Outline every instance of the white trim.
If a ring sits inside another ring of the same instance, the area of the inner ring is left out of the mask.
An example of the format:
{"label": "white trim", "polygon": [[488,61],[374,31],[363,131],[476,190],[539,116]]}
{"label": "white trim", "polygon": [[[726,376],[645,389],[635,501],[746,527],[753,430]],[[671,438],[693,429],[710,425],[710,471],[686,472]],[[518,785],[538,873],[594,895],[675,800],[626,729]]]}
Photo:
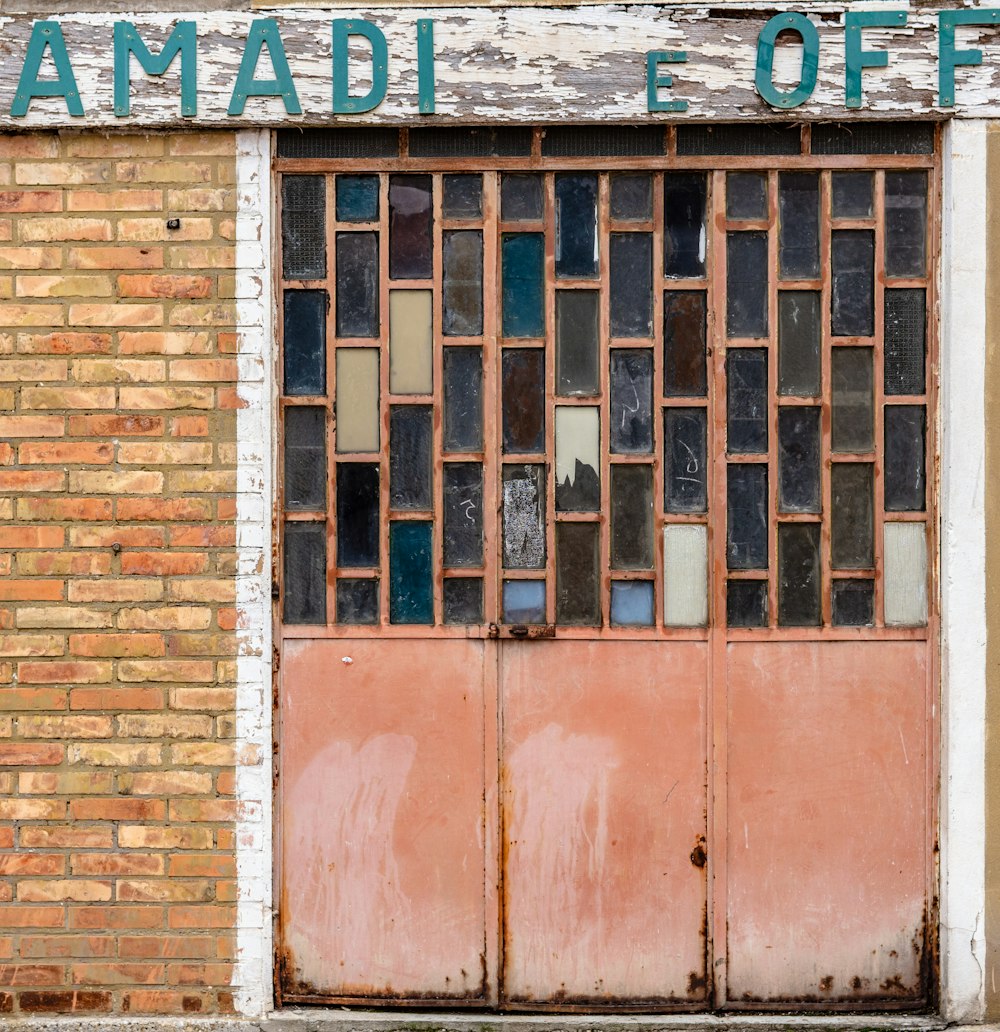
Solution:
{"label": "white trim", "polygon": [[984,376],[986,356],[985,317],[986,285],[987,121],[952,122],[946,130],[944,151],[941,346],[941,603],[942,611],[941,758],[941,1013],[950,1022],[982,1021],[985,1010],[985,706],[986,694],[985,523],[984,490],[985,429]]}

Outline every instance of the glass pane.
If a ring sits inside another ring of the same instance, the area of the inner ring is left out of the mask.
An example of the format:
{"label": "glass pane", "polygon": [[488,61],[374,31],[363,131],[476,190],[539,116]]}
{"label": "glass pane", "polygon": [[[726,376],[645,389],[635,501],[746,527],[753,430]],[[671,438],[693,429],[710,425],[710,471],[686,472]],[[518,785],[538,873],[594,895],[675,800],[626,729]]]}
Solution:
{"label": "glass pane", "polygon": [[509,624],[531,624],[546,623],[546,594],[544,581],[526,580],[508,580],[503,582],[503,621]]}
{"label": "glass pane", "polygon": [[432,561],[432,524],[425,521],[391,521],[389,527],[390,551],[390,622],[394,624],[433,624]]}
{"label": "glass pane", "polygon": [[443,422],[443,450],[452,452],[479,451],[483,447],[482,398],[483,382],[482,359],[482,349],[469,347],[448,347],[443,350],[444,405]]}
{"label": "glass pane", "polygon": [[767,466],[763,464],[730,464],[727,468],[727,567],[735,570],[754,569],[766,569],[768,564],[768,501]]}
{"label": "glass pane", "polygon": [[319,522],[289,522],[284,524],[284,581],[282,589],[283,601],[283,621],[288,624],[324,624],[326,620],[326,524]]}
{"label": "glass pane", "polygon": [[378,237],[376,233],[345,233],[336,234],[336,332],[339,337],[377,337],[379,333],[378,270]]}
{"label": "glass pane", "polygon": [[652,330],[652,234],[614,233],[610,237],[609,257],[610,267],[610,331],[612,337],[651,337]]}
{"label": "glass pane", "polygon": [[837,579],[832,582],[832,622],[834,626],[871,626],[874,621],[874,581],[866,579]]}
{"label": "glass pane", "polygon": [[669,397],[704,397],[707,393],[706,329],[707,325],[706,294],[702,291],[669,291],[664,294],[664,394]]}
{"label": "glass pane", "polygon": [[282,175],[282,209],[281,218],[283,278],[288,279],[320,279],[326,276],[325,176],[320,175]]}
{"label": "glass pane", "polygon": [[502,335],[506,337],[541,337],[545,334],[544,313],[544,238],[542,234],[503,234],[501,247],[502,251]]}
{"label": "glass pane", "polygon": [[611,465],[611,565],[613,569],[651,569],[653,565],[654,534],[653,487],[652,467],[647,465]]}
{"label": "glass pane", "polygon": [[652,452],[653,444],[652,408],[653,350],[615,350],[610,352],[610,446],[613,453],[645,454]]}
{"label": "glass pane", "polygon": [[597,206],[598,176],[590,174],[565,174],[555,176],[556,233],[555,246],[555,275],[560,278],[589,278],[597,276],[598,266]]}
{"label": "glass pane", "polygon": [[323,510],[326,503],[326,464],[325,409],[317,406],[301,407],[285,407],[284,414],[284,486],[285,508],[291,510]]}
{"label": "glass pane", "polygon": [[693,524],[675,524],[664,527],[664,571],[665,588],[664,621],[667,626],[705,626],[708,620],[708,585],[707,526]]}
{"label": "glass pane", "polygon": [[336,357],[336,439],[338,452],[377,452],[380,446],[379,377],[379,350],[372,348],[339,348]]}
{"label": "glass pane", "polygon": [[336,592],[337,622],[343,624],[369,625],[378,623],[379,597],[379,581],[372,579],[342,579],[337,581]]}
{"label": "glass pane", "polygon": [[883,527],[884,577],[884,613],[886,626],[924,626],[928,616],[926,525],[921,522],[906,523],[886,522]]}
{"label": "glass pane", "polygon": [[430,279],[433,271],[433,236],[432,176],[428,175],[395,175],[390,177],[389,190],[389,274],[391,279]]}
{"label": "glass pane", "polygon": [[727,612],[727,626],[732,627],[748,627],[753,628],[766,627],[768,622],[768,585],[766,581],[748,580],[728,580],[726,606]]}
{"label": "glass pane", "polygon": [[432,406],[390,406],[390,506],[394,509],[414,509],[423,510],[432,508]]}
{"label": "glass pane", "polygon": [[600,507],[600,417],[598,408],[557,406],[555,410],[556,494],[556,511],[598,511]]}
{"label": "glass pane", "polygon": [[832,172],[832,214],[834,218],[862,218],[871,217],[873,213],[873,175],[869,172],[836,172]]}
{"label": "glass pane", "polygon": [[781,512],[817,513],[821,511],[820,470],[820,407],[782,406],[778,414],[778,507]]}
{"label": "glass pane", "polygon": [[705,276],[706,241],[705,218],[707,191],[707,178],[704,172],[669,172],[664,174],[664,276],[678,278],[695,278]]}
{"label": "glass pane", "polygon": [[860,569],[873,567],[873,465],[866,463],[834,463],[831,468],[831,499],[832,515],[831,538],[831,562],[834,569]]}
{"label": "glass pane", "polygon": [[871,336],[874,332],[874,233],[863,230],[833,230],[831,255],[832,273],[832,295],[831,299],[832,333],[836,336]]}
{"label": "glass pane", "polygon": [[376,567],[379,563],[379,465],[375,463],[339,463],[336,470],[337,564],[341,568],[360,567]]}
{"label": "glass pane", "polygon": [[599,567],[599,523],[574,523],[556,524],[556,619],[559,624],[595,625],[600,623]]}
{"label": "glass pane", "polygon": [[355,175],[341,174],[336,177],[336,219],[341,222],[373,222],[379,219],[379,177],[375,175]]}
{"label": "glass pane", "polygon": [[654,605],[654,584],[650,581],[611,581],[611,602],[610,615],[611,625],[621,627],[652,626],[655,618]]}
{"label": "glass pane", "polygon": [[503,447],[504,453],[537,453],[544,450],[545,407],[544,349],[504,349],[502,357],[502,403]]}
{"label": "glass pane", "polygon": [[768,212],[767,185],[767,174],[758,172],[729,172],[726,177],[726,214],[729,219],[766,219]]}
{"label": "glass pane", "polygon": [[726,357],[727,391],[727,452],[735,454],[755,454],[767,451],[768,433],[767,405],[768,391],[767,350],[756,349],[731,349]]}
{"label": "glass pane", "polygon": [[820,566],[819,559],[820,523],[787,523],[778,525],[778,623],[782,626],[817,626],[821,621],[820,598]]}
{"label": "glass pane", "polygon": [[283,320],[283,350],[284,394],[289,395],[323,395],[326,391],[326,332],[327,292],[320,290],[284,291]]}
{"label": "glass pane", "polygon": [[898,171],[885,173],[885,263],[887,276],[923,276],[926,270],[927,177],[924,171]]}
{"label": "glass pane", "polygon": [[873,353],[871,348],[838,348],[831,349],[832,403],[831,444],[832,451],[866,453],[873,449],[874,398],[873,391]]}
{"label": "glass pane", "polygon": [[447,336],[480,336],[483,331],[483,236],[480,231],[443,231],[443,262],[442,285],[443,311],[443,333]]}
{"label": "glass pane", "polygon": [[625,221],[638,221],[652,219],[652,176],[644,173],[619,173],[611,176],[610,185],[610,206],[612,219]]}
{"label": "glass pane", "polygon": [[448,578],[443,583],[444,619],[445,624],[478,624],[483,622],[483,581],[479,578]]}
{"label": "glass pane", "polygon": [[597,291],[560,290],[556,292],[556,360],[557,394],[593,396],[598,393],[599,372],[598,367],[599,344],[598,335],[599,295]]}
{"label": "glass pane", "polygon": [[778,296],[778,393],[787,396],[819,396],[821,389],[821,363],[820,359],[821,325],[821,296],[819,292],[803,291],[781,291]]}
{"label": "glass pane", "polygon": [[766,337],[768,333],[768,255],[767,232],[727,232],[727,334],[731,337]]}
{"label": "glass pane", "polygon": [[819,245],[819,212],[820,184],[818,172],[782,172],[778,178],[779,230],[778,245],[780,276],[786,279],[807,279],[819,277],[820,272]]}
{"label": "glass pane", "polygon": [[885,509],[889,511],[922,511],[925,507],[926,474],[925,455],[925,410],[923,406],[910,405],[904,406],[893,405],[885,407],[884,495]]}
{"label": "glass pane", "polygon": [[543,213],[543,200],[542,177],[537,174],[504,174],[501,178],[501,218],[505,221],[522,221],[541,220]]}
{"label": "glass pane", "polygon": [[922,394],[925,390],[925,349],[926,297],[923,288],[885,289],[884,296],[884,391],[888,395]]}
{"label": "glass pane", "polygon": [[482,213],[482,177],[477,174],[452,174],[443,176],[442,214],[445,218],[460,219],[478,219]]}
{"label": "glass pane", "polygon": [[483,478],[482,467],[477,463],[445,463],[443,467],[443,559],[445,567],[480,566],[483,561]]}
{"label": "glass pane", "polygon": [[664,409],[664,476],[665,510],[670,513],[702,513],[707,511],[707,411],[703,408],[670,408]]}
{"label": "glass pane", "polygon": [[390,290],[389,295],[389,314],[390,394],[430,394],[433,390],[433,293],[428,290]]}
{"label": "glass pane", "polygon": [[546,554],[545,527],[546,506],[545,497],[545,468],[542,464],[503,465],[502,483],[503,493],[502,513],[503,519],[503,566],[509,569],[540,569],[544,567]]}

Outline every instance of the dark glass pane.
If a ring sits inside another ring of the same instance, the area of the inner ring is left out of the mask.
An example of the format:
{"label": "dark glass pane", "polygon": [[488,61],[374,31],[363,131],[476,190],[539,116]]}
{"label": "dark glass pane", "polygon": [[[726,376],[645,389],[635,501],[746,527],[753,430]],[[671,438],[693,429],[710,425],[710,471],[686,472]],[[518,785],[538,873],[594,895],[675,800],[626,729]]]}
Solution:
{"label": "dark glass pane", "polygon": [[305,129],[297,128],[278,131],[278,156],[285,158],[342,159],[357,158],[385,158],[398,156],[399,150],[398,142],[399,132],[394,128],[381,129],[368,127],[360,128],[345,128],[339,125],[331,129]]}
{"label": "dark glass pane", "polygon": [[817,123],[813,125],[811,137],[811,153],[818,154],[933,154],[934,123],[896,122],[862,122],[852,121],[847,123]]}
{"label": "dark glass pane", "polygon": [[707,367],[706,346],[707,326],[706,295],[704,291],[667,291],[664,295],[664,394],[669,397],[704,397],[707,393]]}
{"label": "dark glass pane", "polygon": [[556,619],[559,624],[594,625],[600,623],[599,567],[599,523],[564,523],[556,524]]}
{"label": "dark glass pane", "polygon": [[664,276],[682,278],[701,277],[705,275],[705,215],[707,192],[707,178],[703,172],[669,172],[664,174]]}
{"label": "dark glass pane", "polygon": [[376,221],[379,216],[379,177],[375,175],[353,175],[341,174],[336,177],[336,217],[339,222],[367,222]]}
{"label": "dark glass pane", "polygon": [[483,478],[482,467],[477,463],[445,463],[443,467],[443,559],[445,567],[480,566],[483,560]]}
{"label": "dark glass pane", "polygon": [[745,232],[727,233],[727,333],[729,337],[766,337],[768,333],[768,248],[766,232]]}
{"label": "dark glass pane", "polygon": [[786,279],[806,279],[819,277],[819,203],[820,193],[818,173],[806,172],[782,172],[778,178],[779,230],[778,245],[780,276]]}
{"label": "dark glass pane", "polygon": [[338,463],[336,472],[337,562],[338,567],[373,567],[379,564],[379,465],[374,463]]}
{"label": "dark glass pane", "polygon": [[326,429],[325,410],[321,407],[312,407],[297,406],[284,408],[284,488],[285,508],[292,510],[323,510],[326,503]]}
{"label": "dark glass pane", "polygon": [[653,356],[652,349],[626,350],[613,349],[610,354],[610,446],[613,453],[649,454],[653,447],[652,405]]}
{"label": "dark glass pane", "polygon": [[818,396],[821,389],[821,296],[819,292],[805,291],[781,291],[778,296],[778,393],[787,396]]}
{"label": "dark glass pane", "polygon": [[610,206],[612,218],[625,221],[649,220],[652,216],[652,177],[645,173],[620,173],[612,175],[610,182]]}
{"label": "dark glass pane", "polygon": [[834,218],[862,218],[871,217],[873,213],[873,174],[869,172],[832,172],[832,214]]}
{"label": "dark glass pane", "polygon": [[627,233],[623,234],[613,233],[610,237],[609,257],[610,265],[610,331],[612,337],[651,337],[652,331],[652,236],[648,234]]}
{"label": "dark glass pane", "polygon": [[555,270],[558,278],[594,278],[598,272],[597,209],[598,176],[589,174],[565,174],[555,176],[556,233],[555,248]]}
{"label": "dark glass pane", "polygon": [[543,200],[542,177],[537,174],[502,174],[501,179],[501,218],[505,221],[520,221],[541,220],[543,213]]}
{"label": "dark glass pane", "polygon": [[591,126],[557,126],[545,129],[542,140],[542,155],[546,157],[581,157],[598,156],[617,157],[662,155],[664,151],[664,132],[662,126],[617,126],[611,125]]}
{"label": "dark glass pane", "polygon": [[544,450],[545,410],[544,350],[540,348],[526,349],[504,349],[502,357],[502,403],[503,449],[505,453],[536,453]]}
{"label": "dark glass pane", "polygon": [[874,410],[872,348],[833,348],[831,357],[832,399],[831,446],[833,451],[865,453],[872,450]]}
{"label": "dark glass pane", "polygon": [[698,124],[677,126],[677,153],[681,156],[704,156],[727,155],[738,156],[793,155],[801,152],[801,133],[798,125],[744,122],[732,124]]}
{"label": "dark glass pane", "polygon": [[664,408],[664,486],[666,511],[672,513],[702,513],[707,511],[707,411],[703,408],[670,408]]}
{"label": "dark glass pane", "polygon": [[926,295],[922,288],[885,289],[884,296],[884,391],[886,395],[922,394],[926,389],[925,362]]}
{"label": "dark glass pane", "polygon": [[379,333],[379,310],[378,287],[379,278],[378,237],[376,233],[345,233],[336,234],[336,331],[338,337],[377,337]]}
{"label": "dark glass pane", "polygon": [[654,585],[652,581],[612,581],[610,617],[612,626],[651,626],[655,623],[654,600]]}
{"label": "dark glass pane", "polygon": [[432,524],[425,521],[392,521],[389,526],[390,548],[390,622],[394,624],[433,624],[432,559]]}
{"label": "dark glass pane", "polygon": [[545,334],[544,312],[544,238],[542,234],[502,234],[502,335],[506,337],[541,337]]}
{"label": "dark glass pane", "polygon": [[531,152],[532,132],[530,128],[514,127],[474,127],[436,126],[410,129],[408,150],[410,157],[528,157]]}
{"label": "dark glass pane", "polygon": [[890,405],[885,407],[884,497],[886,511],[922,511],[925,507],[926,476],[925,443],[926,420],[924,407],[916,405]]}
{"label": "dark glass pane", "polygon": [[727,452],[735,454],[753,454],[766,452],[768,439],[768,389],[767,350],[755,349],[729,349],[726,358],[727,390]]}
{"label": "dark glass pane", "polygon": [[598,335],[599,295],[597,291],[560,290],[556,292],[556,361],[557,393],[563,395],[594,395],[598,393],[599,372],[598,367],[599,343]]}
{"label": "dark glass pane", "polygon": [[615,569],[651,569],[653,565],[654,538],[653,484],[652,467],[647,465],[611,465],[611,566]]}
{"label": "dark glass pane", "polygon": [[442,214],[445,218],[464,219],[478,219],[482,213],[482,177],[477,174],[455,174],[443,176]]}
{"label": "dark glass pane", "polygon": [[336,582],[336,596],[337,622],[343,624],[352,624],[369,625],[378,623],[379,597],[379,581],[372,579],[341,579]]}
{"label": "dark glass pane", "polygon": [[832,332],[834,336],[871,336],[874,332],[874,233],[864,230],[833,230],[832,235],[832,296],[831,300]]}
{"label": "dark glass pane", "polygon": [[542,464],[504,465],[502,477],[503,553],[503,566],[510,569],[540,569],[544,567],[546,554],[545,533],[545,468]]}
{"label": "dark glass pane", "polygon": [[768,618],[768,585],[766,581],[748,580],[728,580],[726,604],[727,612],[727,626],[732,627],[749,627],[754,628],[767,626]]}
{"label": "dark glass pane", "polygon": [[283,342],[284,394],[289,395],[321,395],[326,393],[326,327],[327,293],[321,290],[284,291],[283,322]]}
{"label": "dark glass pane", "polygon": [[544,581],[528,580],[503,581],[503,621],[509,624],[521,624],[544,623],[546,619],[546,587]]}
{"label": "dark glass pane", "polygon": [[819,557],[820,523],[787,523],[778,525],[778,623],[782,626],[817,626],[821,621],[820,598],[820,566]]}
{"label": "dark glass pane", "polygon": [[482,350],[477,347],[448,347],[443,350],[444,405],[443,426],[443,448],[447,452],[480,451],[483,445],[482,398],[483,385]]}
{"label": "dark glass pane", "polygon": [[428,175],[396,175],[390,177],[389,194],[389,274],[391,279],[430,279],[433,271],[433,236],[432,177]]}
{"label": "dark glass pane", "polygon": [[283,275],[285,279],[320,279],[326,275],[325,177],[321,175],[283,175],[282,180],[282,209],[281,218]]}
{"label": "dark glass pane", "polygon": [[873,465],[865,463],[834,463],[831,468],[831,501],[832,515],[831,538],[831,562],[834,569],[853,569],[870,568],[873,564],[873,541],[874,531],[873,506]]}
{"label": "dark glass pane", "polygon": [[283,621],[288,624],[324,624],[326,620],[326,525],[319,522],[289,522],[284,524],[284,554]]}
{"label": "dark glass pane", "polygon": [[483,237],[480,231],[443,231],[443,270],[442,277],[443,321],[443,333],[447,336],[480,336],[483,331]]}
{"label": "dark glass pane", "polygon": [[478,624],[483,622],[483,581],[479,578],[448,578],[443,583],[444,620],[445,624]]}
{"label": "dark glass pane", "polygon": [[927,175],[923,170],[885,173],[885,267],[887,276],[924,276],[926,269]]}
{"label": "dark glass pane", "polygon": [[729,219],[766,219],[768,214],[767,181],[767,173],[755,172],[729,172],[726,177],[726,214]]}
{"label": "dark glass pane", "polygon": [[778,413],[778,511],[815,513],[821,511],[820,472],[820,407],[781,406]]}
{"label": "dark glass pane", "polygon": [[767,466],[763,464],[730,464],[727,468],[727,562],[729,570],[766,569],[768,562],[768,503]]}
{"label": "dark glass pane", "polygon": [[430,509],[432,505],[432,408],[428,406],[404,406],[390,406],[390,506],[394,509]]}
{"label": "dark glass pane", "polygon": [[874,581],[865,579],[837,579],[832,582],[832,621],[835,626],[871,626],[874,622]]}

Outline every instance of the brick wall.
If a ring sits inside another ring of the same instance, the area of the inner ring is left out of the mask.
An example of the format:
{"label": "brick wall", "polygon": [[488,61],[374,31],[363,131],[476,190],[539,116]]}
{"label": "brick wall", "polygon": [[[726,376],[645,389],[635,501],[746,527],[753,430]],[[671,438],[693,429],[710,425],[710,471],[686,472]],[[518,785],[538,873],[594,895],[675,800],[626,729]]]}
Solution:
{"label": "brick wall", "polygon": [[55,134],[0,136],[0,1014],[74,1012],[213,1012],[230,1010],[236,890],[234,849],[235,543],[235,137],[227,132],[146,137]]}

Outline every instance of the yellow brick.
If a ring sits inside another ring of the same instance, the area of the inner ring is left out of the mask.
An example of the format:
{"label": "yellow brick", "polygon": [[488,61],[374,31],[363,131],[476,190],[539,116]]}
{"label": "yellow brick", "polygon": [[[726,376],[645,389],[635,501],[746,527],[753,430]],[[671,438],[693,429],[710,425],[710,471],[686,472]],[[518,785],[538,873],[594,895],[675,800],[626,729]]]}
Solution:
{"label": "yellow brick", "polygon": [[173,212],[233,212],[236,208],[236,192],[230,189],[212,188],[191,188],[176,190],[172,189],[167,191],[167,207]]}
{"label": "yellow brick", "polygon": [[229,302],[221,302],[216,304],[203,304],[177,305],[170,311],[170,324],[174,326],[234,326],[236,322],[236,316],[235,305]]}
{"label": "yellow brick", "polygon": [[66,210],[70,212],[94,212],[157,211],[163,208],[162,190],[123,189],[111,191],[85,190],[71,190],[66,193]]}
{"label": "yellow brick", "polygon": [[81,470],[69,472],[69,492],[84,494],[153,494],[161,492],[163,487],[163,473],[147,471],[124,472],[114,471],[94,471]]}
{"label": "yellow brick", "polygon": [[43,628],[107,628],[113,625],[114,615],[108,612],[60,605],[48,607],[30,607],[18,608],[16,615],[16,625],[20,628],[30,629]]}
{"label": "yellow brick", "polygon": [[235,134],[226,132],[215,132],[193,133],[173,134],[169,139],[169,147],[171,155],[208,156],[235,156],[236,144]]}
{"label": "yellow brick", "polygon": [[61,305],[0,304],[0,326],[16,326],[20,328],[27,326],[58,326],[63,324],[64,313]]}
{"label": "yellow brick", "polygon": [[18,297],[56,297],[77,296],[110,297],[113,292],[113,283],[108,276],[82,276],[78,275],[62,276],[22,276],[17,276],[16,291]]}
{"label": "yellow brick", "polygon": [[172,247],[168,249],[168,266],[177,269],[202,269],[217,268],[230,269],[235,266],[235,248],[228,246],[206,247]]}
{"label": "yellow brick", "polygon": [[123,332],[118,335],[119,354],[205,355],[212,351],[212,343],[210,335],[205,332],[168,331],[164,332]]}
{"label": "yellow brick", "polygon": [[163,307],[158,304],[74,304],[69,307],[69,322],[78,326],[153,326],[163,324]]}
{"label": "yellow brick", "polygon": [[21,404],[23,409],[38,410],[81,409],[113,409],[115,405],[115,391],[114,387],[70,388],[26,388],[21,390]]}
{"label": "yellow brick", "polygon": [[76,136],[64,136],[65,153],[69,156],[90,158],[97,157],[120,158],[152,157],[164,153],[164,138],[160,136],[125,134],[103,135],[87,132]]}
{"label": "yellow brick", "polygon": [[60,249],[55,247],[27,246],[18,247],[0,247],[0,269],[29,269],[33,270],[44,269],[59,269],[62,259]]}
{"label": "yellow brick", "polygon": [[176,229],[167,229],[165,218],[123,218],[118,222],[117,239],[121,241],[138,242],[147,242],[166,241],[175,242],[195,240],[199,241],[210,240],[214,234],[212,219],[193,217],[180,218],[180,227]]}
{"label": "yellow brick", "polygon": [[72,362],[72,378],[78,381],[90,383],[141,383],[162,381],[165,377],[165,363],[158,361],[129,360],[125,359],[111,360],[88,360],[83,359]]}
{"label": "yellow brick", "polygon": [[73,241],[110,241],[114,239],[112,223],[108,219],[85,218],[34,218],[21,220],[19,224],[19,237],[24,242]]}
{"label": "yellow brick", "polygon": [[116,176],[119,182],[134,182],[143,184],[156,183],[207,183],[212,181],[213,164],[204,162],[174,161],[137,161],[135,162],[119,162],[116,168]]}
{"label": "yellow brick", "polygon": [[24,163],[17,163],[15,171],[15,179],[18,184],[27,185],[98,185],[112,181],[112,167],[110,162],[78,162],[42,163],[38,162]]}

